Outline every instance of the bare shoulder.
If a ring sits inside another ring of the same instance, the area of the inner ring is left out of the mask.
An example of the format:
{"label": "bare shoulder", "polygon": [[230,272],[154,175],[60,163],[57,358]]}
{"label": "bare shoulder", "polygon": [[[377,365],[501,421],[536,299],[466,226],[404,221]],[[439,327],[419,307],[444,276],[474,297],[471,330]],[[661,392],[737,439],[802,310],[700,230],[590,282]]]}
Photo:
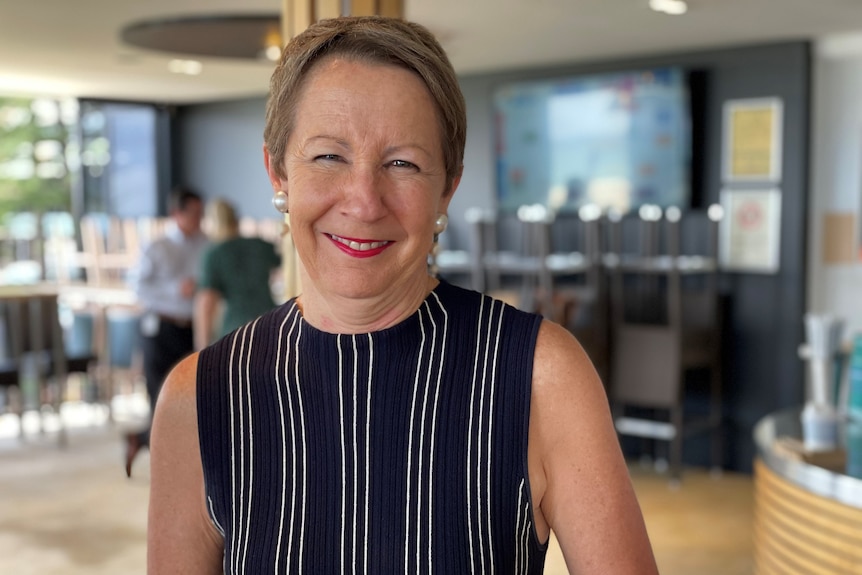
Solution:
{"label": "bare shoulder", "polygon": [[180,362],[168,375],[159,396],[151,434],[151,477],[148,531],[148,573],[184,572],[215,573],[220,572],[223,542],[208,515],[198,434],[196,398],[197,353]]}
{"label": "bare shoulder", "polygon": [[[590,360],[576,338],[560,325],[543,320],[536,343],[531,394],[529,453],[531,462],[542,471],[542,476],[536,480],[531,476],[533,501],[541,501],[546,520],[553,526],[554,512],[553,500],[554,492],[553,478],[566,476],[568,466],[590,463],[593,457],[604,457],[604,453],[593,453],[594,449],[616,451],[616,436],[611,424],[608,403],[602,384]],[[586,437],[599,438],[600,442],[579,440]]]}
{"label": "bare shoulder", "polygon": [[553,529],[571,572],[655,573],[655,565],[643,520],[613,426],[605,390],[590,360],[576,339],[565,328],[545,320],[540,327],[535,351],[530,414],[528,454],[531,490],[537,534],[544,538]]}
{"label": "bare shoulder", "polygon": [[534,358],[533,385],[542,393],[566,392],[570,393],[576,391],[580,387],[591,387],[600,382],[591,362],[576,338],[567,330],[558,324],[548,321],[543,321],[539,330]]}
{"label": "bare shoulder", "polygon": [[159,396],[157,411],[171,411],[176,415],[180,415],[189,408],[194,408],[194,414],[196,418],[196,398],[198,353],[193,353],[182,360],[169,372]]}

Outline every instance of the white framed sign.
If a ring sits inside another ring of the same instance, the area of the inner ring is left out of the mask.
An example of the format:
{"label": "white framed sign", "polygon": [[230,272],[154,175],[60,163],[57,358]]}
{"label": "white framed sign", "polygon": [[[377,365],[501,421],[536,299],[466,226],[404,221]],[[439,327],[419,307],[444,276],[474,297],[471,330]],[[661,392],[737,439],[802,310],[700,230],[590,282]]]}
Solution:
{"label": "white framed sign", "polygon": [[725,270],[761,273],[776,273],[779,269],[780,245],[781,191],[773,188],[748,190],[726,189],[721,192],[721,203],[724,210],[724,217],[721,222],[721,236],[719,255],[721,265]]}
{"label": "white framed sign", "polygon": [[747,99],[731,100],[724,103],[723,112],[723,179],[724,183],[741,182],[777,182],[781,180],[782,155],[783,106],[780,98]]}

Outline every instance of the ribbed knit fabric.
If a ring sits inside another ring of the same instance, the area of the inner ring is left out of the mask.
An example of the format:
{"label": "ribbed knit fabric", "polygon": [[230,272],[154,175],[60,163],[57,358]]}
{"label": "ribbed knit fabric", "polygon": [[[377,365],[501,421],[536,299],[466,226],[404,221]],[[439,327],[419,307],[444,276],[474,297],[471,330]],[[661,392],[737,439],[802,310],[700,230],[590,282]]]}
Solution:
{"label": "ribbed knit fabric", "polygon": [[546,548],[535,537],[527,476],[527,441],[533,356],[540,319],[482,295],[441,282],[411,317],[386,330],[357,336],[323,333],[305,322],[293,300],[231,334],[200,353],[198,372],[198,419],[207,500],[213,522],[225,537],[224,573],[355,574],[535,574],[543,571]]}

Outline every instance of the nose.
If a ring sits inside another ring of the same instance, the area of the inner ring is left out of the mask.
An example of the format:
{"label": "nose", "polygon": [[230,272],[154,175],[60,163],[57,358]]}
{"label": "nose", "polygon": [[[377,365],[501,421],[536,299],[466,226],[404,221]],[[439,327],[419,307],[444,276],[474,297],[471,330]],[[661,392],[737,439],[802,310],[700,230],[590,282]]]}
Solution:
{"label": "nose", "polygon": [[387,212],[387,208],[384,201],[385,189],[385,179],[380,168],[368,163],[353,164],[343,184],[341,192],[341,212],[362,222],[374,222],[384,217]]}

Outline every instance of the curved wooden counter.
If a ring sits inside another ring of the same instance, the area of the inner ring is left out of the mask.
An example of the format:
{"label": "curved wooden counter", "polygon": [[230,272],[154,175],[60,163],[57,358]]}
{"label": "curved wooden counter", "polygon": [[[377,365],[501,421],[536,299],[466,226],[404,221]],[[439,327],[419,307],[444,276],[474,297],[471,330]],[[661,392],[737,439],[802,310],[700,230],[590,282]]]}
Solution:
{"label": "curved wooden counter", "polygon": [[755,505],[754,546],[756,573],[761,575],[778,574],[862,574],[862,480],[790,457],[774,449],[775,441],[782,437],[800,438],[799,411],[793,410],[765,417],[755,428],[755,440],[760,455],[755,462]]}

